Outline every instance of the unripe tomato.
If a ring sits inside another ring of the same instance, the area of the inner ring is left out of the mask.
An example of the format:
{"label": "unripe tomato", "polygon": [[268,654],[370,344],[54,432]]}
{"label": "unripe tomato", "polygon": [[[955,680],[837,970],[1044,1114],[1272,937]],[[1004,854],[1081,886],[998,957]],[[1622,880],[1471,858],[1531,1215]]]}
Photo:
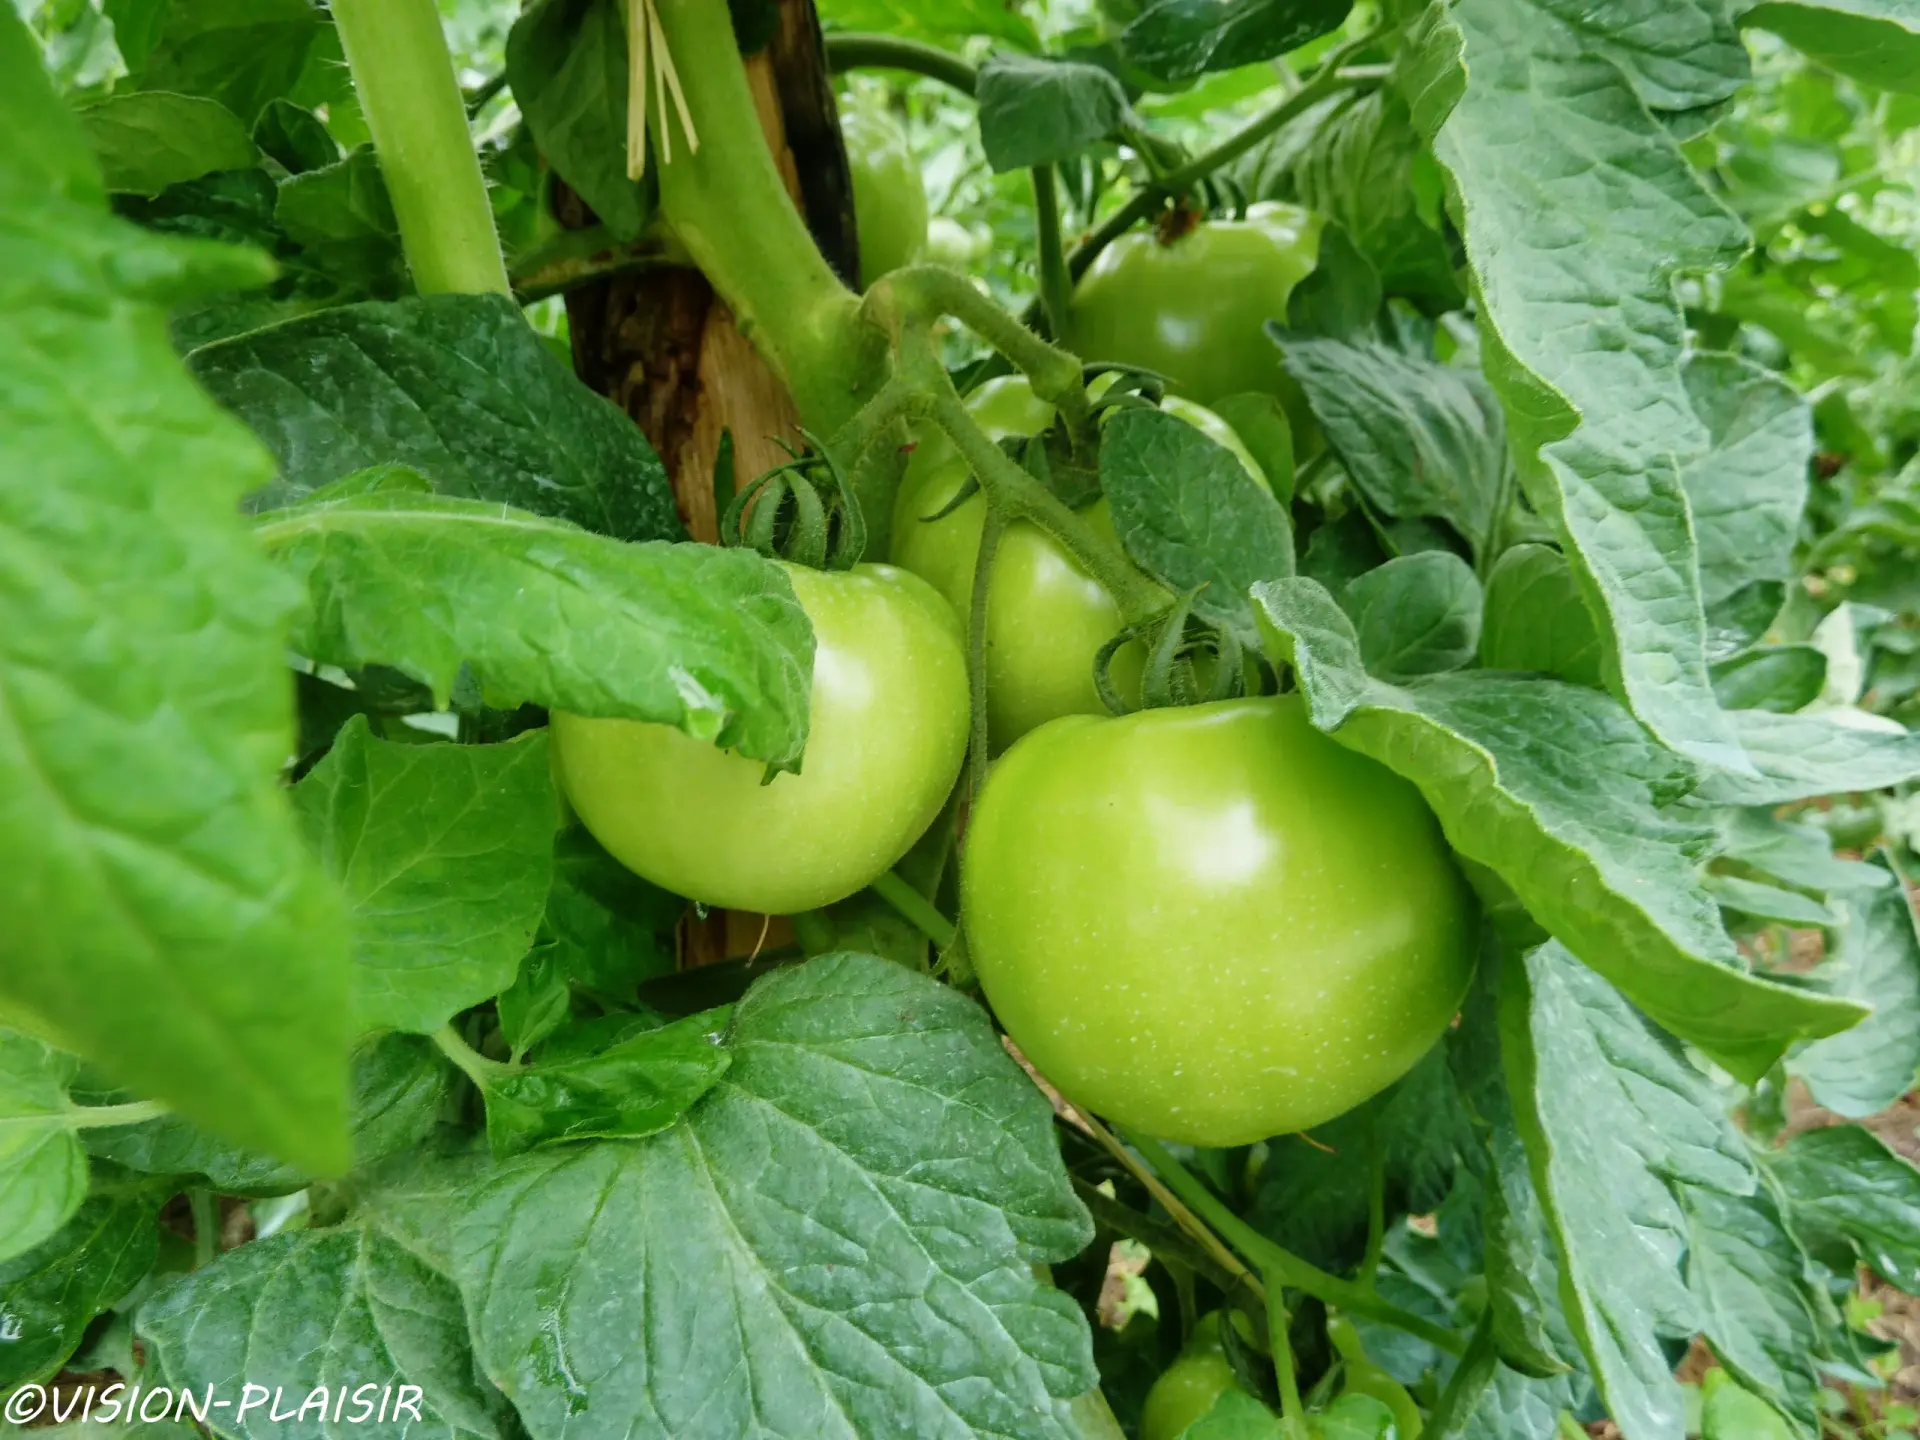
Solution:
{"label": "unripe tomato", "polygon": [[1448,1026],[1472,975],[1475,916],[1471,895],[1419,793],[1384,767],[1331,741],[1310,725],[1298,694],[1140,712],[1120,719],[1062,718],[1035,730],[998,761],[969,824],[961,883],[970,956],[1001,1023],[1036,1067],[1072,1101],[1142,1132],[1199,1146],[1231,1146],[1313,1127],[1353,1107],[1407,1072]]}
{"label": "unripe tomato", "polygon": [[1320,218],[1297,207],[1269,202],[1250,207],[1243,221],[1200,221],[1169,243],[1150,231],[1130,232],[1105,248],[1079,282],[1070,305],[1069,340],[1084,359],[1140,365],[1167,375],[1179,393],[1204,405],[1238,391],[1264,391],[1298,403],[1298,389],[1282,369],[1279,351],[1262,330],[1267,319],[1285,321],[1290,292],[1317,264]]}
{"label": "unripe tomato", "polygon": [[898,861],[938,814],[958,774],[969,736],[969,702],[963,636],[950,606],[921,579],[891,566],[865,565],[838,574],[787,566],[797,597],[813,626],[816,641],[808,737],[800,774],[781,774],[763,786],[763,763],[720,750],[669,726],[553,713],[552,734],[558,774],[581,821],[608,851],[637,874],[677,894],[717,907],[781,914],[817,908],[862,889]]}
{"label": "unripe tomato", "polygon": [[1406,1388],[1389,1373],[1368,1357],[1358,1333],[1351,1321],[1343,1317],[1336,1317],[1328,1321],[1327,1330],[1330,1341],[1343,1360],[1342,1394],[1368,1396],[1384,1405],[1392,1413],[1398,1440],[1419,1440],[1424,1424],[1422,1414]]}
{"label": "unripe tomato", "polygon": [[1191,1348],[1183,1353],[1157,1378],[1148,1393],[1141,1413],[1140,1440],[1177,1440],[1195,1421],[1206,1415],[1223,1393],[1240,1387],[1235,1372],[1218,1345],[1211,1348]]}
{"label": "unripe tomato", "polygon": [[879,111],[851,106],[841,119],[853,193],[861,285],[864,290],[882,275],[919,257],[928,239],[928,205],[922,175],[900,128]]}
{"label": "unripe tomato", "polygon": [[[1005,530],[997,553],[989,599],[986,661],[990,742],[997,752],[1042,722],[1067,714],[1105,714],[1092,678],[1094,656],[1121,628],[1121,615],[1109,594],[1045,533],[1028,522],[1017,522]],[[986,507],[978,494],[935,522],[923,517],[941,513],[968,478],[969,468],[942,434],[925,436],[911,458],[896,500],[891,532],[893,561],[930,581],[964,619],[970,614],[973,580]],[[1034,434],[1053,421],[1053,408],[1035,398],[1024,377],[1004,377],[984,384],[967,399],[968,410],[991,438]],[[1237,455],[1250,472],[1265,480],[1237,437],[1221,418],[1192,403],[1170,401],[1167,407]],[[1124,694],[1137,688],[1145,657],[1139,646],[1130,645],[1114,658],[1112,677]],[[1080,513],[1086,522],[1110,541],[1116,541],[1108,505],[1102,498]]]}

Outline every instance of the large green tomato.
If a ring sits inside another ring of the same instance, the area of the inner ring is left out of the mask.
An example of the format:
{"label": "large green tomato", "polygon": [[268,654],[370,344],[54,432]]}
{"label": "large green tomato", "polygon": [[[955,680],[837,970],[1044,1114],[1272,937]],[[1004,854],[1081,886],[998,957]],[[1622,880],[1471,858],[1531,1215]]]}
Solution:
{"label": "large green tomato", "polygon": [[1297,694],[1146,711],[1119,719],[1061,718],[1031,733],[997,762],[968,828],[961,897],[971,959],[1001,1022],[1034,1065],[1070,1099],[1127,1127],[1178,1142],[1225,1147],[1310,1128],[1350,1109],[1404,1074],[1444,1031],[1466,990],[1473,969],[1474,903],[1431,814],[1411,785],[1314,730]]}
{"label": "large green tomato", "polygon": [[[1068,714],[1105,714],[1092,679],[1094,656],[1122,628],[1119,611],[1109,594],[1046,534],[1028,522],[1016,522],[1005,531],[997,553],[989,599],[986,660],[990,743],[997,752],[1044,721]],[[923,518],[941,513],[968,478],[969,467],[937,431],[918,445],[898,493],[892,523],[892,560],[931,582],[964,618],[969,614],[978,547],[987,509],[978,494],[935,522]],[[972,416],[992,438],[1033,434],[1052,422],[1052,408],[1035,397],[1024,377],[1002,377],[977,389],[966,401]],[[1262,473],[1233,431],[1219,417],[1190,402],[1170,401],[1166,407],[1236,454],[1256,478]],[[1145,657],[1139,647],[1130,645],[1115,658],[1112,674],[1121,691],[1137,687]],[[1102,498],[1080,513],[1108,541],[1116,540],[1107,503]]]}
{"label": "large green tomato", "polygon": [[919,257],[928,240],[928,204],[921,172],[899,127],[880,112],[855,106],[844,114],[841,121],[852,186],[862,289],[881,276]]}
{"label": "large green tomato", "polygon": [[1211,1409],[1222,1393],[1240,1388],[1238,1377],[1218,1345],[1211,1348],[1191,1348],[1181,1354],[1155,1381],[1144,1402],[1140,1430],[1141,1440],[1175,1440]]}
{"label": "large green tomato", "polygon": [[1201,221],[1169,244],[1150,231],[1133,231],[1106,247],[1081,279],[1071,300],[1069,328],[1071,345],[1084,359],[1141,365],[1166,375],[1182,395],[1204,404],[1238,392],[1263,391],[1297,401],[1297,389],[1281,367],[1279,351],[1262,329],[1269,318],[1285,321],[1290,292],[1317,264],[1320,218],[1294,206],[1265,202],[1250,207],[1243,221]]}
{"label": "large green tomato", "polygon": [[969,703],[963,635],[951,608],[924,580],[890,566],[865,565],[837,574],[787,566],[794,590],[815,631],[809,735],[800,774],[781,774],[763,786],[764,765],[691,738],[670,726],[552,714],[556,767],[567,797],[590,832],[630,870],[677,894],[717,907],[783,915],[816,908],[861,890],[893,865],[934,820],[956,780],[968,741]]}

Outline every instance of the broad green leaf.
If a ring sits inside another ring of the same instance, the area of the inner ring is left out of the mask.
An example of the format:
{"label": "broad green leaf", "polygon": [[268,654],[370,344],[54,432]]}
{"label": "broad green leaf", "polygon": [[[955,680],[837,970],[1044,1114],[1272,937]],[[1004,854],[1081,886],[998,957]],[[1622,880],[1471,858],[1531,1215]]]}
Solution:
{"label": "broad green leaf", "polygon": [[80,123],[98,159],[108,190],[153,195],[173,185],[217,171],[252,167],[257,155],[247,127],[227,107],[207,98],[160,93],[130,93],[109,98],[79,111]]}
{"label": "broad green leaf", "polygon": [[1180,594],[1200,588],[1193,607],[1197,615],[1233,630],[1248,645],[1257,641],[1247,595],[1253,583],[1292,575],[1294,560],[1289,514],[1231,453],[1187,423],[1164,411],[1129,407],[1108,420],[1100,449],[1100,479],[1121,544],[1140,567]]}
{"label": "broad green leaf", "polygon": [[[418,1036],[390,1034],[364,1040],[353,1056],[350,1123],[355,1170],[422,1141],[432,1132],[450,1087],[452,1068],[432,1043]],[[223,1193],[258,1196],[284,1193],[303,1187],[313,1177],[272,1157],[236,1147],[173,1115],[132,1126],[88,1129],[86,1145],[92,1155],[138,1172],[162,1175],[203,1175]],[[87,1097],[94,1104],[128,1099],[122,1094]]]}
{"label": "broad green leaf", "polygon": [[653,1138],[539,1149],[500,1168],[474,1192],[455,1236],[455,1262],[484,1370],[514,1403],[534,1440],[656,1440],[738,1436],[977,1435],[1066,1439],[1065,1401],[1095,1384],[1086,1324],[1074,1302],[1036,1280],[1030,1266],[1075,1255],[1092,1231],[1061,1166],[1048,1105],[1001,1048],[983,1011],[953,990],[876,958],[842,953],[765,977],[737,1005],[728,1037],[732,1068],[680,1124]]}
{"label": "broad green leaf", "polygon": [[1026,51],[1039,50],[1040,42],[1032,21],[1017,7],[1008,5],[1002,0],[820,0],[818,7],[823,22],[831,28],[859,31],[876,31],[924,39],[950,42],[977,35],[989,37]]}
{"label": "broad green leaf", "polygon": [[1340,27],[1351,7],[1351,0],[1148,0],[1120,37],[1122,50],[1128,61],[1167,82],[1183,82],[1210,71],[1224,71],[1278,57]]}
{"label": "broad green leaf", "polygon": [[1109,71],[1087,63],[1003,53],[993,56],[980,68],[976,96],[982,146],[993,171],[1002,172],[1065,160],[1115,132],[1129,114],[1125,91]]}
{"label": "broad green leaf", "polygon": [[1399,1440],[1393,1413],[1382,1401],[1371,1396],[1357,1393],[1346,1393],[1337,1397],[1313,1418],[1318,1440]]}
{"label": "broad green leaf", "polygon": [[1381,1147],[1387,1215],[1432,1213],[1445,1199],[1461,1157],[1475,1143],[1470,1118],[1451,1075],[1444,1047],[1435,1047],[1406,1077],[1372,1100],[1302,1136],[1277,1137],[1269,1142],[1269,1158],[1262,1168],[1249,1220],[1277,1242],[1328,1270],[1346,1271],[1364,1254],[1374,1146]]}
{"label": "broad green leaf", "polygon": [[1872,1132],[1858,1125],[1837,1125],[1798,1133],[1783,1150],[1769,1156],[1770,1167],[1785,1193],[1791,1225],[1818,1255],[1836,1243],[1851,1248],[1886,1281],[1906,1291],[1920,1287],[1920,1172]]}
{"label": "broad green leaf", "polygon": [[1837,891],[1875,891],[1894,884],[1888,868],[1833,856],[1828,832],[1819,825],[1777,818],[1766,810],[1722,811],[1717,822],[1720,833],[1716,852],[1759,874],[1790,885],[1826,893]]}
{"label": "broad green leaf", "polygon": [[651,184],[630,179],[627,172],[628,103],[628,54],[623,5],[617,0],[538,0],[515,19],[506,44],[506,74],[514,97],[546,162],[578,193],[617,240],[638,239],[655,208]]}
{"label": "broad green leaf", "polygon": [[1758,646],[1712,664],[1710,673],[1716,697],[1726,710],[1764,710],[1785,715],[1802,709],[1818,698],[1827,677],[1828,659],[1813,645]]}
{"label": "broad green leaf", "polygon": [[128,1188],[115,1187],[90,1196],[61,1228],[31,1249],[0,1263],[0,1316],[20,1337],[0,1345],[0,1394],[24,1383],[44,1380],[56,1373],[80,1344],[88,1323],[131,1291],[154,1266],[158,1247],[157,1199]]}
{"label": "broad green leaf", "polygon": [[1560,1416],[1579,1412],[1592,1395],[1591,1383],[1582,1375],[1558,1376],[1545,1380],[1531,1379],[1503,1365],[1496,1368],[1491,1382],[1472,1407],[1460,1416],[1458,1426],[1444,1431],[1424,1430],[1422,1440],[1557,1440],[1567,1432],[1559,1429]]}
{"label": "broad green leaf", "polygon": [[495,1075],[484,1087],[489,1145],[501,1159],[540,1145],[579,1140],[633,1138],[656,1134],[674,1123],[722,1078],[732,1059],[720,1043],[725,1015],[709,1012],[637,1035],[589,1057],[537,1064]]}
{"label": "broad green leaf", "polygon": [[1504,426],[1497,403],[1474,372],[1429,361],[1370,340],[1352,343],[1300,335],[1269,324],[1270,333],[1282,348],[1286,369],[1303,388],[1330,445],[1363,495],[1381,512],[1392,518],[1436,517],[1447,521],[1477,552],[1487,545],[1507,461]]}
{"label": "broad green leaf", "polygon": [[1455,850],[1498,873],[1540,924],[1661,1023],[1749,1082],[1765,1073],[1793,1040],[1833,1034],[1857,1022],[1865,1007],[1750,974],[1694,869],[1712,843],[1711,833],[1666,808],[1685,792],[1692,776],[1607,695],[1580,687],[1489,672],[1468,672],[1392,686],[1365,676],[1350,624],[1316,582],[1295,579],[1257,587],[1254,596],[1274,660],[1292,663],[1317,727],[1418,784]]}
{"label": "broad green leaf", "polygon": [[1471,566],[1450,551],[1427,551],[1395,558],[1353,580],[1342,597],[1342,605],[1353,619],[1363,661],[1368,672],[1383,679],[1395,680],[1458,669],[1472,662],[1478,646],[1482,613],[1482,592]]}
{"label": "broad green leaf", "polygon": [[341,158],[339,147],[320,119],[310,111],[283,99],[275,99],[263,110],[253,126],[251,138],[258,149],[294,175],[329,167]]}
{"label": "broad green leaf", "polygon": [[257,253],[152,236],[106,217],[101,182],[75,120],[47,88],[33,39],[9,8],[0,11],[0,248],[0,314],[9,340],[0,351],[0,739],[0,998],[127,1083],[224,1133],[324,1171],[345,1163],[345,940],[337,899],[303,850],[277,779],[294,737],[283,646],[296,592],[260,559],[236,514],[239,497],[271,475],[267,456],[193,385],[167,346],[160,305],[265,279],[271,270]]}
{"label": "broad green leaf", "polygon": [[1329,221],[1320,227],[1315,267],[1288,296],[1285,323],[1292,333],[1347,342],[1359,341],[1372,332],[1381,309],[1384,293],[1379,274],[1370,260],[1355,246],[1343,225]]}
{"label": "broad green leaf", "polygon": [[501,506],[391,489],[262,515],[254,533],[261,544],[305,589],[309,606],[290,643],[304,656],[351,670],[374,663],[394,667],[430,686],[443,706],[464,663],[494,703],[532,702],[577,713],[671,723],[702,739],[792,768],[804,746],[812,656],[811,629],[783,571],[752,552],[697,545],[626,544]]}
{"label": "broad green leaf", "polygon": [[289,239],[303,247],[303,260],[362,293],[397,295],[411,288],[400,247],[399,230],[385,182],[371,146],[362,146],[342,160],[291,177],[280,185],[273,216]]}
{"label": "broad green leaf", "polygon": [[1844,922],[1835,932],[1830,972],[1836,993],[1873,1005],[1873,1013],[1851,1032],[1809,1045],[1788,1058],[1789,1069],[1804,1080],[1817,1103],[1840,1114],[1860,1119],[1884,1109],[1912,1087],[1920,1070],[1920,941],[1901,868],[1883,850],[1877,858],[1895,882],[1877,889],[1856,889],[1833,894],[1833,904],[1843,912]]}
{"label": "broad green leaf", "polygon": [[1503,552],[1487,579],[1479,659],[1487,669],[1551,674],[1569,682],[1597,689],[1602,685],[1602,657],[1599,635],[1566,559],[1560,552],[1544,545],[1519,544]]}
{"label": "broad green leaf", "polygon": [[[135,1324],[164,1383],[239,1397],[243,1383],[277,1389],[286,1397],[278,1424],[264,1403],[241,1415],[238,1406],[214,1409],[207,1419],[214,1434],[239,1440],[316,1440],[338,1434],[330,1408],[344,1388],[343,1426],[364,1434],[505,1440],[512,1433],[502,1399],[477,1375],[459,1294],[446,1274],[370,1218],[335,1228],[284,1233],[234,1249],[141,1305]],[[418,1386],[419,1420],[407,1424],[391,1410],[384,1425],[377,1422],[384,1387]],[[290,1422],[284,1415],[323,1385],[327,1399]]]}
{"label": "broad green leaf", "polygon": [[1805,1265],[1711,1085],[1601,977],[1552,942],[1508,963],[1501,980],[1501,1038],[1508,1076],[1535,1182],[1564,1266],[1562,1298],[1610,1413],[1625,1433],[1655,1440],[1682,1440],[1684,1404],[1661,1341],[1703,1333],[1725,1364],[1789,1412],[1810,1420],[1818,1380],[1811,1366],[1819,1338],[1804,1277]]}
{"label": "broad green leaf", "polygon": [[0,1029],[0,1262],[36,1246],[60,1229],[84,1200],[89,1182],[86,1156],[75,1132],[64,1121],[69,1105],[67,1086],[76,1068],[73,1059],[29,1037]]}
{"label": "broad green leaf", "polygon": [[573,992],[567,976],[556,962],[557,945],[551,940],[540,940],[523,958],[512,985],[496,997],[495,1007],[501,1034],[509,1047],[511,1060],[518,1064],[524,1053],[561,1027],[571,1017]]}
{"label": "broad green leaf", "polygon": [[1295,475],[1295,452],[1291,427],[1284,409],[1275,396],[1261,392],[1244,392],[1220,398],[1209,407],[1231,427],[1268,479],[1270,489],[1283,506],[1291,504]]}
{"label": "broad green leaf", "polygon": [[[1724,267],[1746,248],[1742,228],[1702,187],[1671,137],[1642,103],[1717,98],[1731,88],[1688,80],[1694,30],[1714,39],[1729,30],[1706,0],[1647,0],[1596,11],[1555,0],[1464,0],[1426,13],[1417,54],[1404,58],[1402,89],[1449,177],[1450,205],[1463,225],[1488,375],[1506,410],[1513,451],[1528,496],[1562,541],[1591,610],[1606,618],[1602,635],[1630,708],[1665,744],[1695,759],[1745,772],[1750,768],[1709,684],[1695,543],[1683,477],[1687,466],[1710,448],[1710,434],[1693,409],[1682,371],[1683,320],[1671,290],[1675,270]],[[1593,226],[1604,226],[1605,243],[1586,243]]]}
{"label": "broad green leaf", "polygon": [[347,723],[327,756],[293,789],[294,803],[311,843],[347,896],[353,926],[355,1019],[362,1030],[435,1031],[460,1012],[509,986],[546,907],[557,813],[544,730],[498,745],[420,745],[375,739],[362,716]]}
{"label": "broad green leaf", "polygon": [[[1836,923],[1837,916],[1820,902],[1798,892],[1743,877],[1709,872],[1702,877],[1703,887],[1722,908],[1752,917],[1801,927],[1820,927]],[[1849,1044],[1855,1043],[1861,1027],[1846,1032]]]}
{"label": "broad green leaf", "polygon": [[629,540],[680,538],[682,532],[663,467],[635,425],[611,403],[584,387],[529,327],[514,302],[500,295],[438,295],[339,307],[203,347],[188,358],[195,375],[220,401],[250,424],[280,459],[281,480],[256,499],[258,509],[283,505],[346,474],[378,464],[403,464],[422,472],[442,494],[503,503]]}
{"label": "broad green leaf", "polygon": [[1696,455],[1681,473],[1693,516],[1703,603],[1712,606],[1754,581],[1791,579],[1796,573],[1792,556],[1807,498],[1807,472],[1813,449],[1812,414],[1807,402],[1784,380],[1732,355],[1694,354],[1682,368],[1687,393],[1710,438],[1710,448]]}
{"label": "broad green leaf", "polygon": [[1904,0],[1769,0],[1744,12],[1741,24],[1769,30],[1825,66],[1874,87],[1920,94],[1920,15]]}
{"label": "broad green leaf", "polygon": [[1714,803],[1748,806],[1774,805],[1838,793],[1882,789],[1920,776],[1920,734],[1865,728],[1854,722],[1858,711],[1782,715],[1760,710],[1728,712],[1736,733],[1757,773],[1749,777],[1719,770],[1704,777],[1700,794]]}
{"label": "broad green leaf", "polygon": [[1726,1371],[1717,1369],[1708,1372],[1702,1383],[1701,1440],[1798,1440],[1799,1432],[1787,1423],[1774,1408],[1732,1379]]}
{"label": "broad green leaf", "polygon": [[160,11],[157,27],[138,62],[129,57],[139,89],[207,96],[220,101],[249,125],[270,100],[292,93],[327,28],[323,12],[306,0],[170,0]]}
{"label": "broad green leaf", "polygon": [[1176,1440],[1280,1440],[1283,1435],[1278,1419],[1258,1399],[1242,1390],[1230,1388],[1219,1395],[1205,1414],[1181,1431]]}
{"label": "broad green leaf", "polygon": [[583,826],[574,825],[562,831],[555,840],[552,884],[541,932],[553,945],[556,970],[570,983],[589,993],[618,1004],[630,1003],[639,983],[675,970],[674,931],[686,903],[633,874],[606,852]]}
{"label": "broad green leaf", "polygon": [[1641,101],[1653,111],[1682,111],[1706,107],[1730,97],[1749,79],[1748,59],[1726,7],[1715,0],[1619,0],[1604,6],[1583,5],[1579,0],[1534,0],[1537,11],[1562,23],[1588,52],[1607,58],[1625,74]]}

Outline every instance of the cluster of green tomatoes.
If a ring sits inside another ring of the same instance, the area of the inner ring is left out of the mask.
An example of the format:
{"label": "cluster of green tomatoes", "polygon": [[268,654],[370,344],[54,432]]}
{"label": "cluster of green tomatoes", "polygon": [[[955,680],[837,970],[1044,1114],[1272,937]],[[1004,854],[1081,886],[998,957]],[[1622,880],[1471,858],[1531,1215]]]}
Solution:
{"label": "cluster of green tomatoes", "polygon": [[[1045,532],[1019,521],[1006,530],[989,583],[984,652],[992,772],[964,821],[959,903],[968,957],[999,1020],[1030,1061],[1077,1105],[1145,1135],[1205,1146],[1237,1145],[1318,1126],[1404,1075],[1451,1021],[1472,973],[1474,904],[1430,813],[1411,785],[1315,731],[1297,695],[1266,695],[1110,716],[1094,685],[1095,656],[1123,627],[1114,599]],[[834,572],[787,567],[817,640],[804,769],[762,783],[762,766],[663,726],[555,714],[556,770],[576,812],[608,850],[644,878],[705,905],[780,915],[815,909],[854,894],[888,871],[943,812],[964,762],[971,729],[965,629],[987,500],[978,493],[956,505],[969,469],[940,433],[921,437],[897,495],[891,561]],[[1136,232],[1106,250],[1075,291],[1071,343],[1086,357],[1154,370],[1171,380],[1170,407],[1269,482],[1231,427],[1203,403],[1234,391],[1283,392],[1287,381],[1261,326],[1315,262],[1312,217],[1278,206],[1254,208],[1243,221],[1202,222],[1177,239]],[[968,399],[974,420],[994,438],[1039,432],[1053,417],[1021,378],[991,381]],[[903,147],[883,148],[883,194],[919,185]],[[1115,685],[1138,687],[1138,646],[1112,657]],[[877,188],[855,145],[856,197]],[[1103,498],[1081,514],[1113,537]]]}

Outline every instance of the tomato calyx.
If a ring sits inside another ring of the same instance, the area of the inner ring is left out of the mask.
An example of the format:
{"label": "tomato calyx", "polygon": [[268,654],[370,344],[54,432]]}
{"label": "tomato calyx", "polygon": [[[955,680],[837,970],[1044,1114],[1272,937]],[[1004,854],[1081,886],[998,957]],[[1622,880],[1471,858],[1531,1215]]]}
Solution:
{"label": "tomato calyx", "polygon": [[860,562],[867,544],[865,518],[850,480],[828,447],[810,432],[802,430],[805,446],[779,441],[792,458],[755,478],[728,502],[718,527],[723,546],[751,548],[766,556],[821,570],[850,570]]}
{"label": "tomato calyx", "polygon": [[[1107,642],[1094,659],[1094,684],[1101,701],[1114,716],[1124,716],[1137,710],[1185,706],[1239,698],[1249,693],[1245,649],[1231,630],[1197,616],[1192,608],[1204,584],[1178,597],[1172,607],[1146,624],[1126,628]],[[1130,703],[1113,681],[1111,665],[1123,648],[1137,640],[1147,645],[1148,658],[1141,678],[1139,704]]]}

